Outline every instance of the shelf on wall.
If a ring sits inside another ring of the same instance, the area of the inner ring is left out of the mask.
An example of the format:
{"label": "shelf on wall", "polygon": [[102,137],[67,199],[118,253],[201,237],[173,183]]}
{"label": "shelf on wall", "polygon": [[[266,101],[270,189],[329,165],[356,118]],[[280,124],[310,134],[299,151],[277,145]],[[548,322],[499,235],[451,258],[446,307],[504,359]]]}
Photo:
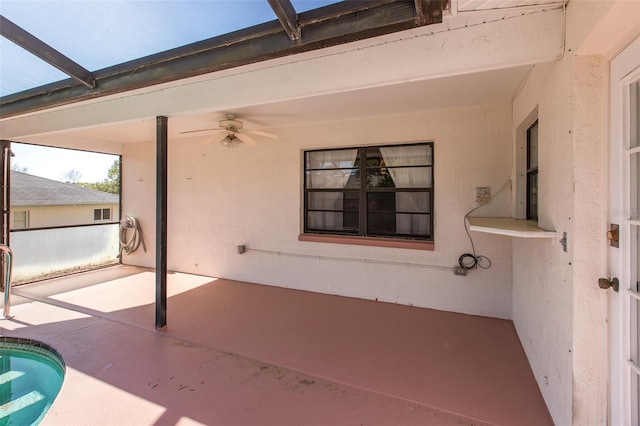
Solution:
{"label": "shelf on wall", "polygon": [[537,221],[500,217],[468,217],[471,231],[487,233],[522,238],[556,238],[556,232],[539,228]]}

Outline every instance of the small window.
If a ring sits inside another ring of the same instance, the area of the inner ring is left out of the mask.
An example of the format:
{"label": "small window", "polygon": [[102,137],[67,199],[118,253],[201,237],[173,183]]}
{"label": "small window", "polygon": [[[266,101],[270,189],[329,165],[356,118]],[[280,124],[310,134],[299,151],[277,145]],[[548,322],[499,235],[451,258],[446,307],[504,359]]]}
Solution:
{"label": "small window", "polygon": [[412,239],[433,241],[433,142],[407,145],[379,146],[308,151],[304,152],[304,233]]}
{"label": "small window", "polygon": [[517,219],[525,219],[538,221],[539,199],[539,178],[538,173],[539,157],[538,153],[539,149],[539,132],[538,109],[536,106],[521,123],[516,130],[515,153],[515,184],[513,212],[513,217]]}
{"label": "small window", "polygon": [[534,124],[527,129],[527,169],[526,173],[527,193],[526,199],[527,201],[526,211],[527,215],[526,218],[532,220],[538,221],[538,121],[536,120]]}
{"label": "small window", "polygon": [[12,212],[13,218],[13,225],[11,229],[27,229],[29,226],[29,211],[15,211],[17,212]]}
{"label": "small window", "polygon": [[103,208],[101,209],[94,209],[94,219],[95,221],[106,220],[111,220],[111,208]]}

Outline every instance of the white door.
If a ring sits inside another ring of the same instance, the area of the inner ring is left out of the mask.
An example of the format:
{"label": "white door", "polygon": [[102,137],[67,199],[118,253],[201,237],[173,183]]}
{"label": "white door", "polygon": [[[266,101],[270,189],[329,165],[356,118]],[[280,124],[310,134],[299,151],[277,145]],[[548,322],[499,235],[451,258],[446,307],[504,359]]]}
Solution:
{"label": "white door", "polygon": [[[619,280],[619,292],[609,290],[609,333],[610,391],[609,401],[611,425],[639,425],[640,351],[639,327],[640,313],[639,271],[640,257],[640,218],[639,214],[640,182],[640,38],[638,38],[611,62],[610,99],[609,213],[608,218],[610,228],[608,254],[609,282],[614,282],[614,277]],[[615,226],[619,226],[616,237]],[[601,282],[606,287],[607,281]]]}

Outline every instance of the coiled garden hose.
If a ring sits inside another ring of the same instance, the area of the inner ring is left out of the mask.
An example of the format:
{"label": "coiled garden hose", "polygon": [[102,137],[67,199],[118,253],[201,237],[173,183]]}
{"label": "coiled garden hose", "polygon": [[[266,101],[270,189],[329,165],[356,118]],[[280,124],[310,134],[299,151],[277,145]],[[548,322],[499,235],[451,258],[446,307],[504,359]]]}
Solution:
{"label": "coiled garden hose", "polygon": [[[120,222],[119,243],[120,241],[120,256],[123,252],[128,255],[136,251],[141,243],[145,254],[147,251],[142,234],[142,230],[138,222],[134,217],[124,216]],[[128,238],[129,231],[131,231],[130,235]]]}

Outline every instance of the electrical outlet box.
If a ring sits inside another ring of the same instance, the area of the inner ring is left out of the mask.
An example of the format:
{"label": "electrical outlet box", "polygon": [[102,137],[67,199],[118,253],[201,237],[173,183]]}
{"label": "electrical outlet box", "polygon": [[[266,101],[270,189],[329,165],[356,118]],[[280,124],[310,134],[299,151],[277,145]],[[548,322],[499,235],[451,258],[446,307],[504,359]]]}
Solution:
{"label": "electrical outlet box", "polygon": [[460,276],[467,276],[467,270],[463,268],[460,266],[455,266],[454,269],[454,274]]}
{"label": "electrical outlet box", "polygon": [[490,203],[491,197],[491,191],[490,187],[476,187],[476,203],[481,204],[486,204]]}

